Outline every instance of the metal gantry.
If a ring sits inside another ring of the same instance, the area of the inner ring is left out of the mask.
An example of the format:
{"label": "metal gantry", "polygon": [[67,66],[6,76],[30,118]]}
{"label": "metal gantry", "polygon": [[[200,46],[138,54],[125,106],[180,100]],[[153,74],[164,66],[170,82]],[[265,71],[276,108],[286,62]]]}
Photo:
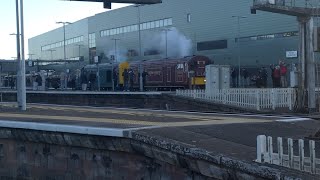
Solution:
{"label": "metal gantry", "polygon": [[320,9],[318,8],[320,1],[318,0],[253,0],[253,5],[251,8],[251,12],[255,14],[257,10],[275,13],[288,15],[292,16],[296,16],[299,24],[299,39],[300,43],[299,48],[299,80],[298,103],[298,109],[303,109],[305,96],[306,98],[305,92],[307,92],[308,104],[308,109],[310,113],[315,112],[316,108],[315,85],[315,70],[314,41],[315,37],[314,24],[314,17],[320,17]]}

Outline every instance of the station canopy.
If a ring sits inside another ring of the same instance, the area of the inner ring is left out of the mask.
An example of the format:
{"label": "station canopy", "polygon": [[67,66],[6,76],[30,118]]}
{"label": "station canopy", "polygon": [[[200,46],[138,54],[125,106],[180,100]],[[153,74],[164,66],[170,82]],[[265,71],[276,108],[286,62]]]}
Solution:
{"label": "station canopy", "polygon": [[103,2],[104,6],[104,8],[112,9],[111,8],[111,3],[121,3],[138,4],[153,4],[160,3],[163,1],[161,0],[64,0],[67,1],[81,1],[86,2],[84,1],[91,2]]}

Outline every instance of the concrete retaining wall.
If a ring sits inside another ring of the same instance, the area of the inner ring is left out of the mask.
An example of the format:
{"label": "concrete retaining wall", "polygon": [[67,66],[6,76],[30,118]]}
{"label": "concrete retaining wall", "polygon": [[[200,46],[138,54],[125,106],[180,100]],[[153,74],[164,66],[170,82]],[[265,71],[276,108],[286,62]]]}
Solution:
{"label": "concrete retaining wall", "polygon": [[[117,107],[136,108],[159,109],[181,110],[186,111],[211,112],[251,112],[258,113],[257,111],[245,109],[238,107],[234,107],[226,105],[216,104],[209,102],[200,101],[190,98],[178,97],[173,94],[166,94],[160,93],[150,94],[146,93],[146,94],[115,93],[105,94],[101,93],[91,94],[78,94],[54,92],[36,93],[32,93],[28,92],[27,95],[27,103],[37,103],[54,104],[67,105],[90,106],[104,106]],[[2,97],[2,101],[7,102],[12,102],[16,101],[16,92],[4,92],[6,93],[1,93]]]}
{"label": "concrete retaining wall", "polygon": [[248,163],[240,161],[220,155],[213,155],[205,151],[177,143],[169,142],[163,139],[149,136],[142,133],[129,133],[127,138],[82,135],[66,133],[50,132],[19,129],[14,129],[0,128],[0,179],[78,179],[126,179],[149,180],[158,180],[177,179],[181,180],[234,179],[246,180],[255,179],[316,179],[316,177],[311,175],[298,172],[264,166],[254,163]]}

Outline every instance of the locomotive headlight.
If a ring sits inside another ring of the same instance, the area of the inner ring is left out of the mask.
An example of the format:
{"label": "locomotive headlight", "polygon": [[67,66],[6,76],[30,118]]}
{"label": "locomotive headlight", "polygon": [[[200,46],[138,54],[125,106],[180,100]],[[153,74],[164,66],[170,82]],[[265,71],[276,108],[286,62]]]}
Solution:
{"label": "locomotive headlight", "polygon": [[204,82],[206,82],[206,79],[204,79]]}

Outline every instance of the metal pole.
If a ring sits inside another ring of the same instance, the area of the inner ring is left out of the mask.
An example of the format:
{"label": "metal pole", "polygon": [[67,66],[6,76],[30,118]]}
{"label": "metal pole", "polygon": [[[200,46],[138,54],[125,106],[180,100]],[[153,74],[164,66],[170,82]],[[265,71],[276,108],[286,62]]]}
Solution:
{"label": "metal pole", "polygon": [[21,107],[20,107],[22,111],[25,111],[26,109],[26,85],[25,68],[25,63],[24,46],[24,25],[23,8],[23,0],[20,0],[20,6],[21,30],[21,56],[22,58],[20,62],[21,68],[20,67],[21,73],[21,93]]}
{"label": "metal pole", "polygon": [[[138,5],[138,24],[139,40],[139,53],[140,57],[142,56],[141,37],[141,30],[140,25],[141,21],[140,14],[140,5]],[[140,62],[139,66],[140,78],[139,82],[140,86],[138,87],[140,87],[140,91],[143,91],[143,85],[142,72],[143,74],[142,69],[142,65]]]}
{"label": "metal pole", "polygon": [[16,14],[17,32],[16,37],[17,43],[17,100],[19,108],[23,109],[22,108],[21,99],[21,79],[20,58],[20,30],[19,13],[19,2],[20,1],[16,0]]}
{"label": "metal pole", "polygon": [[101,87],[100,82],[100,72],[99,61],[97,64],[97,74],[98,80],[97,78],[98,82],[98,91],[100,91],[100,85]]}
{"label": "metal pole", "polygon": [[64,57],[65,71],[67,71],[66,66],[67,66],[66,63],[66,41],[65,28],[65,22],[63,22],[63,26],[64,40]]}
{"label": "metal pole", "polygon": [[241,61],[240,52],[241,54],[240,49],[240,18],[238,15],[237,19],[238,17],[238,35],[237,39],[238,45],[238,87],[241,87],[240,81],[241,77],[240,70],[241,72]]}
{"label": "metal pole", "polygon": [[112,88],[114,92],[115,90],[114,82],[113,71],[114,67],[114,63],[117,62],[117,40],[121,40],[119,39],[111,39],[115,41],[114,44],[114,61],[112,63]]}
{"label": "metal pole", "polygon": [[80,60],[80,51],[81,45],[77,45],[79,46],[79,62]]}
{"label": "metal pole", "polygon": [[307,19],[305,18],[298,18],[299,26],[299,44],[300,42],[299,49],[299,58],[300,62],[299,65],[299,80],[298,99],[298,109],[301,110],[304,108],[305,90],[305,71],[306,53],[306,47],[305,49],[306,41],[306,23]]}
{"label": "metal pole", "polygon": [[32,60],[32,56],[36,54],[28,54],[30,60]]}
{"label": "metal pole", "polygon": [[314,23],[313,18],[312,16],[308,22],[307,23],[307,28],[306,26],[307,33],[306,31],[307,36],[306,41],[307,39],[307,53],[306,51],[307,57],[306,59],[307,63],[307,77],[308,97],[308,103],[309,113],[314,113],[316,110],[316,104],[315,85],[315,66],[314,68],[315,63],[314,54],[313,49],[314,49],[313,45],[313,41],[314,35],[313,37],[314,29]]}
{"label": "metal pole", "polygon": [[168,58],[168,50],[167,37],[168,30],[166,28],[165,33],[166,38],[165,36],[166,40],[166,58]]}

